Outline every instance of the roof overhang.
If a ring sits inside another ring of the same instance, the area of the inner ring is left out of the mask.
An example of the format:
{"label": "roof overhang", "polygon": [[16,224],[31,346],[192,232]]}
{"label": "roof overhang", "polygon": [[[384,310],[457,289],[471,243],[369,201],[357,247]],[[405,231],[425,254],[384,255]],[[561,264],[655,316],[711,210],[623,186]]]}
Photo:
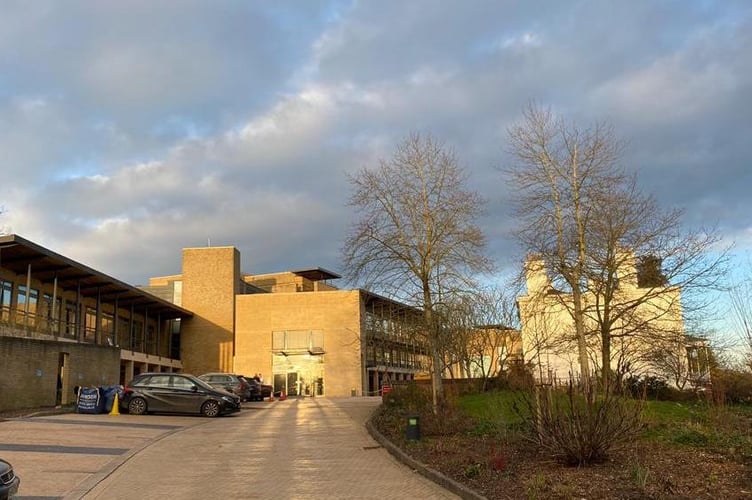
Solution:
{"label": "roof overhang", "polygon": [[403,311],[413,313],[418,313],[422,314],[422,310],[419,308],[386,297],[364,289],[359,289],[363,297],[366,305],[379,304],[390,307],[394,310]]}
{"label": "roof overhang", "polygon": [[297,270],[289,271],[306,279],[313,281],[320,281],[332,279],[337,279],[341,278],[341,276],[333,272],[320,267],[316,267],[318,268],[313,268]]}
{"label": "roof overhang", "polygon": [[118,307],[142,309],[146,309],[150,315],[159,315],[165,319],[170,319],[194,316],[191,312],[133,286],[125,283],[38,245],[17,235],[0,235],[0,267],[24,276],[30,268],[31,277],[44,283],[54,283],[57,279],[57,288],[79,291],[82,297],[100,297],[101,301],[113,302],[117,301]]}

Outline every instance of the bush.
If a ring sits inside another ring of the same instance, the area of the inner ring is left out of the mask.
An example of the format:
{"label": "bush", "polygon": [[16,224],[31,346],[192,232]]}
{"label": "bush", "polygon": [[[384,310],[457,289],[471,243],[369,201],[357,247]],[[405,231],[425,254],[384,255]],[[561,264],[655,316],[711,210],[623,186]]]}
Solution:
{"label": "bush", "polygon": [[529,390],[533,388],[535,384],[534,378],[528,366],[521,364],[511,364],[508,369],[501,371],[489,386],[489,388],[497,390]]}
{"label": "bush", "polygon": [[609,391],[604,394],[596,396],[592,390],[584,395],[575,392],[574,385],[570,383],[567,391],[553,391],[550,387],[538,388],[532,393],[527,393],[523,400],[524,408],[519,409],[519,415],[528,421],[532,440],[560,461],[568,465],[586,465],[605,461],[610,453],[636,440],[642,428],[642,402],[628,398],[618,396]]}
{"label": "bush", "polygon": [[752,402],[752,373],[735,370],[725,369],[715,369],[712,374],[712,391],[713,401],[719,404],[726,403],[735,404]]}
{"label": "bush", "polygon": [[455,399],[449,390],[434,414],[431,387],[412,383],[398,385],[390,392],[384,395],[381,409],[374,421],[379,428],[396,439],[405,428],[405,422],[409,416],[418,415],[420,419],[421,432],[422,436],[435,436],[452,434],[458,432],[464,432],[475,423],[465,416],[458,410]]}
{"label": "bush", "polygon": [[623,381],[622,389],[625,394],[638,399],[648,399],[666,401],[684,402],[699,399],[694,391],[685,390],[683,391],[669,385],[664,379],[653,376],[630,376]]}

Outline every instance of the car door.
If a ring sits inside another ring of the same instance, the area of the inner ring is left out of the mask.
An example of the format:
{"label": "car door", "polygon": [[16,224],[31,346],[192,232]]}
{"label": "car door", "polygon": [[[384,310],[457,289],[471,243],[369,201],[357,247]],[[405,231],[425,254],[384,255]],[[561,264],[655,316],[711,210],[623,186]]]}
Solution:
{"label": "car door", "polygon": [[145,380],[140,388],[140,392],[146,397],[148,410],[156,412],[164,412],[175,411],[171,409],[173,405],[172,399],[172,391],[170,387],[170,378],[169,374],[156,374]]}
{"label": "car door", "polygon": [[171,397],[175,408],[173,411],[184,413],[196,413],[200,412],[200,407],[204,400],[205,392],[202,388],[197,386],[189,378],[179,375],[171,375],[171,388],[173,392]]}

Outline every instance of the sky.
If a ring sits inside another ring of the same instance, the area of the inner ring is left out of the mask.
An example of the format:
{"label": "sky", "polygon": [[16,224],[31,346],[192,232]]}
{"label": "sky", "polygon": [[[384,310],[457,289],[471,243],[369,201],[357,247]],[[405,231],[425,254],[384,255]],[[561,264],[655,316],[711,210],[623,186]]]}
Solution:
{"label": "sky", "polygon": [[145,284],[149,277],[180,273],[181,248],[232,245],[241,251],[243,272],[255,274],[320,266],[341,274],[341,247],[354,216],[347,203],[352,190],[346,176],[390,157],[398,143],[411,132],[430,133],[453,149],[469,176],[469,187],[488,199],[487,214],[479,221],[488,240],[488,253],[502,270],[518,264],[520,253],[509,232],[515,225],[502,168],[509,164],[507,132],[532,101],[584,126],[605,119],[628,145],[621,162],[664,207],[686,209],[684,221],[689,229],[714,224],[739,255],[752,250],[752,171],[749,146],[752,135],[752,1],[677,0],[595,1],[271,1],[0,1],[0,227],[128,283]]}

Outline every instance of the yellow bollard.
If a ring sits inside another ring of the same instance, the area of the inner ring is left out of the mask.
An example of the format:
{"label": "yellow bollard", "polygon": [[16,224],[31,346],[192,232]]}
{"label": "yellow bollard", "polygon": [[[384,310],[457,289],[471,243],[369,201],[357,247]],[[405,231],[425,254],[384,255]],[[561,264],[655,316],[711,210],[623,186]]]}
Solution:
{"label": "yellow bollard", "polygon": [[118,394],[119,393],[115,392],[113,403],[111,410],[109,414],[110,415],[120,415],[119,408],[119,401]]}

